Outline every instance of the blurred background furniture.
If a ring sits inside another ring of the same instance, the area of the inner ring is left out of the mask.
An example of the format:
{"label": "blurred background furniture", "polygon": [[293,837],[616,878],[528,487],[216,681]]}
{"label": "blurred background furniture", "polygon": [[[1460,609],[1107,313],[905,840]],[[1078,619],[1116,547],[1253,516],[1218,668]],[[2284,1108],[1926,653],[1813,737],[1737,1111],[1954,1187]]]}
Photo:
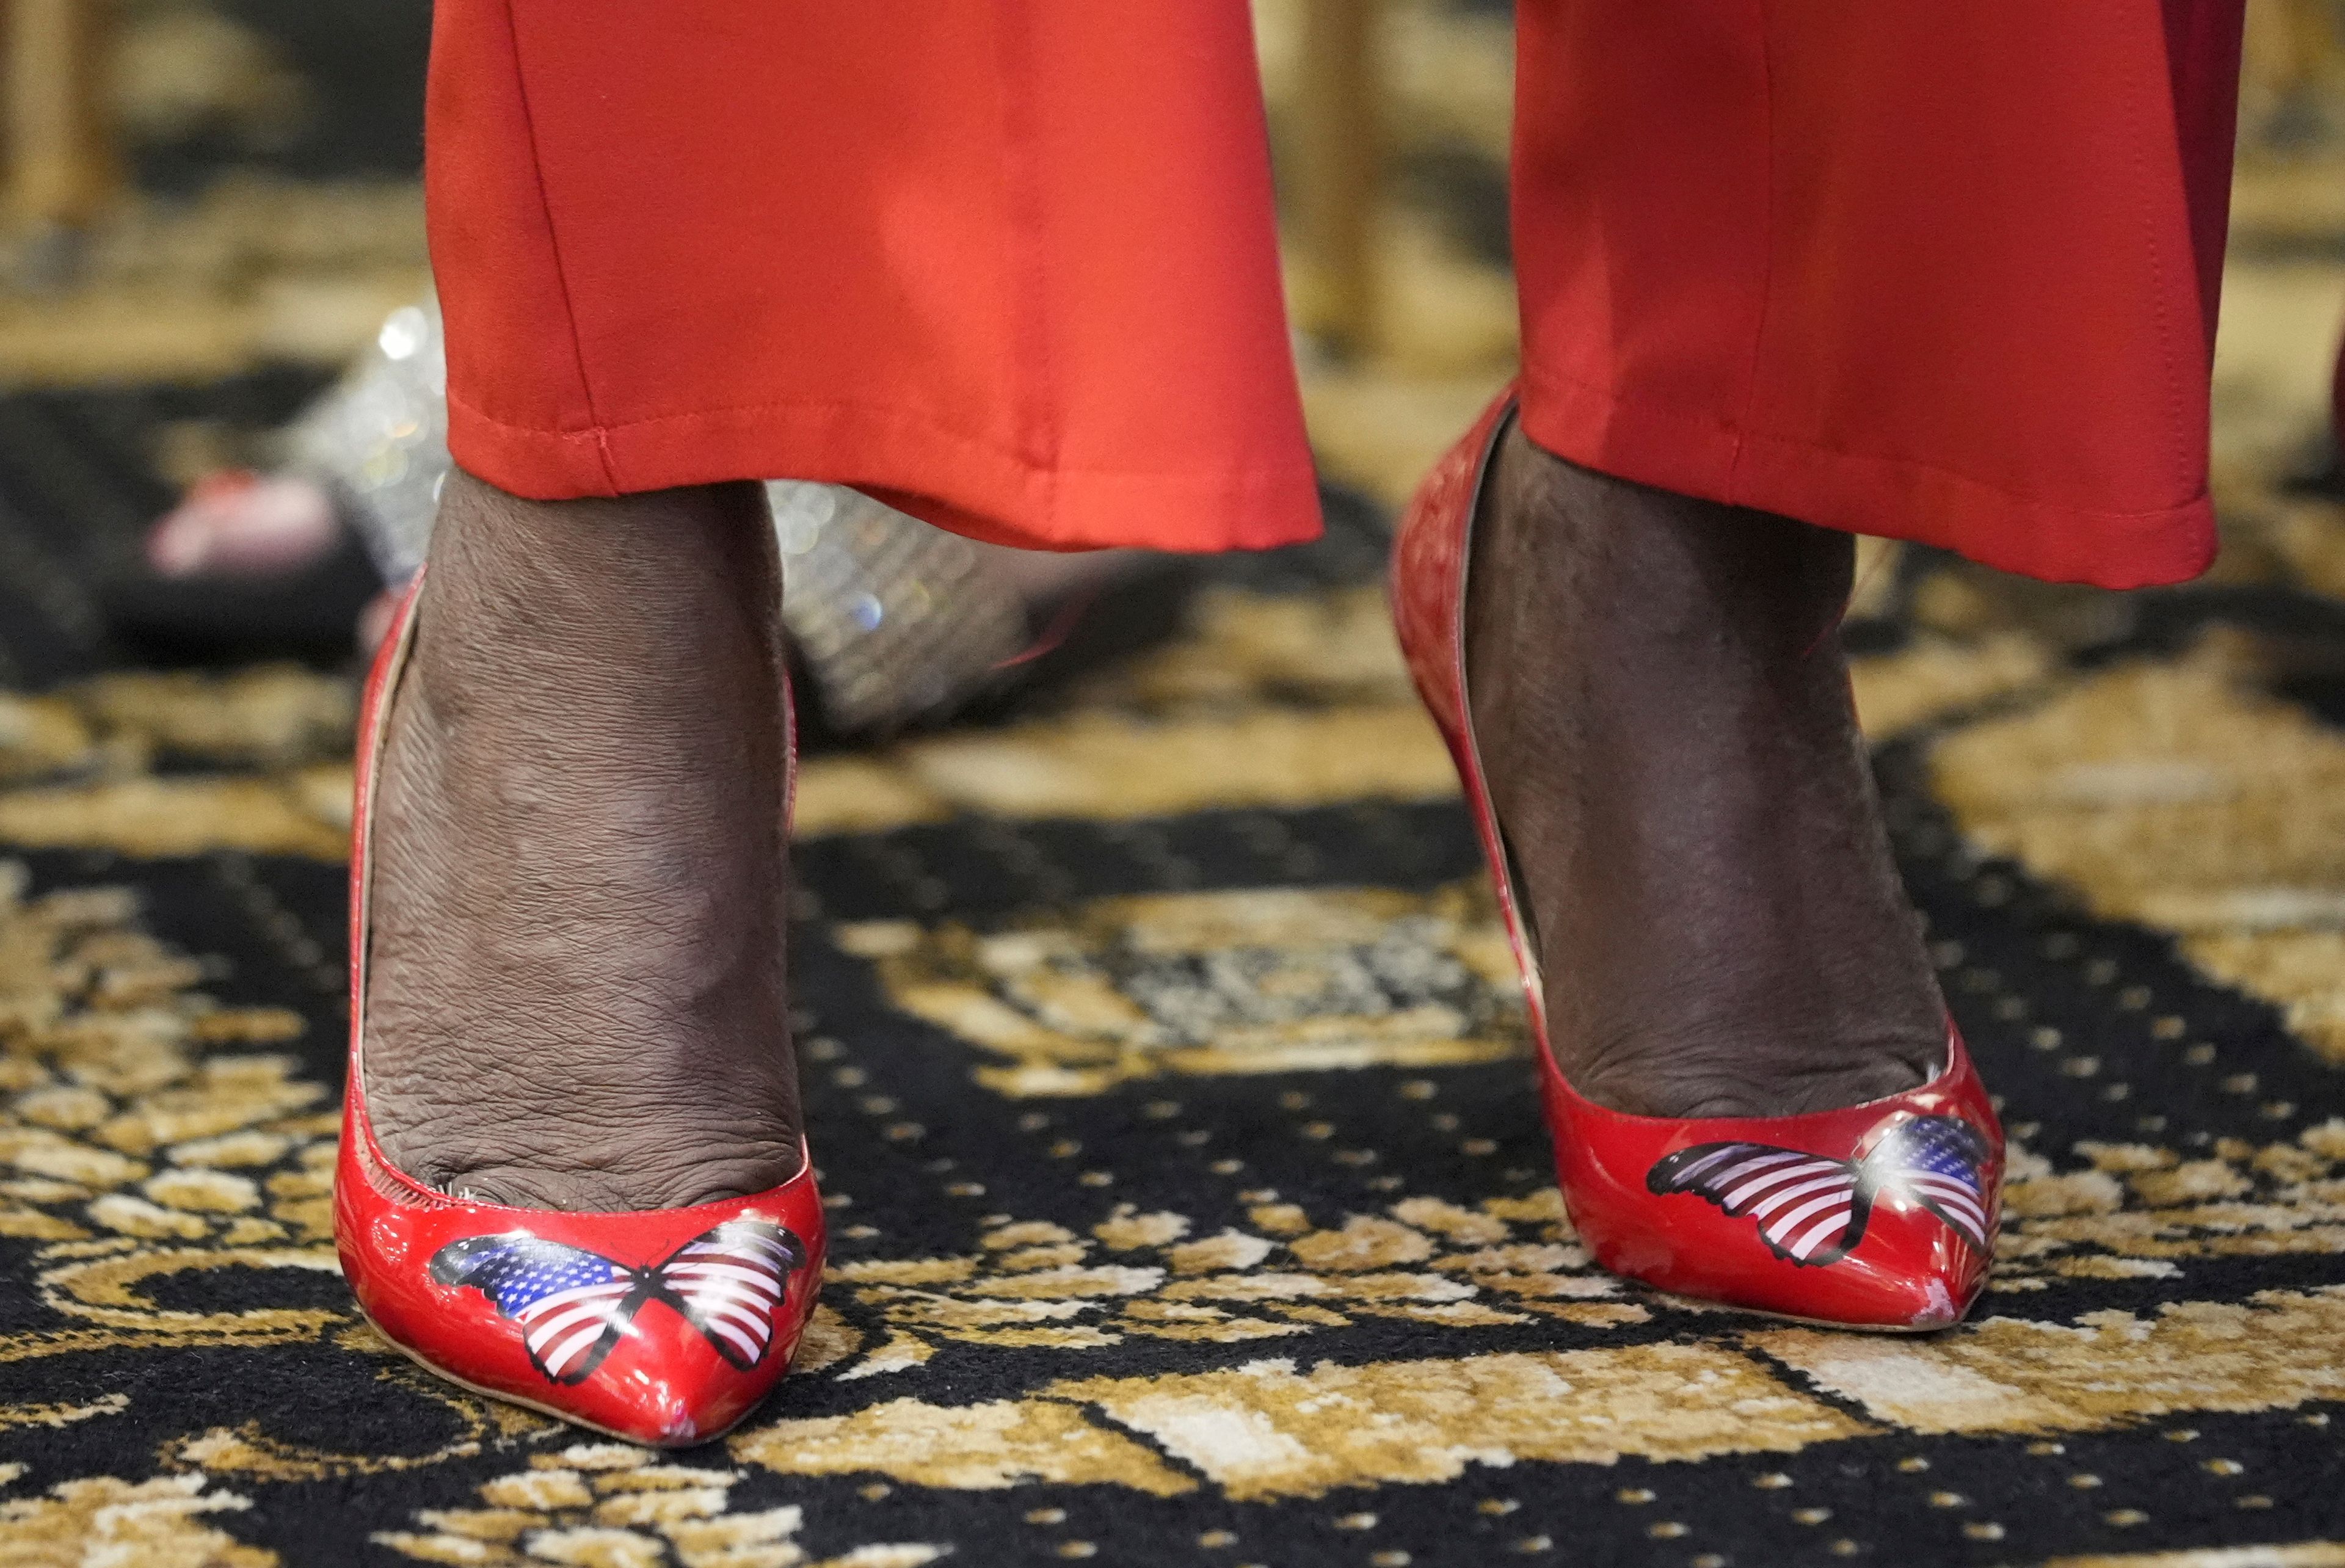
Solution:
{"label": "blurred background furniture", "polygon": [[53,288],[68,277],[82,237],[125,188],[124,158],[111,126],[107,79],[114,0],[8,0],[4,36],[7,54],[5,116],[7,215],[17,242],[20,282]]}
{"label": "blurred background furniture", "polygon": [[1359,354],[1373,350],[1379,309],[1376,224],[1384,169],[1381,100],[1382,0],[1306,0],[1296,93],[1298,128],[1294,140],[1294,219],[1304,266],[1297,288],[1298,324],[1342,353]]}

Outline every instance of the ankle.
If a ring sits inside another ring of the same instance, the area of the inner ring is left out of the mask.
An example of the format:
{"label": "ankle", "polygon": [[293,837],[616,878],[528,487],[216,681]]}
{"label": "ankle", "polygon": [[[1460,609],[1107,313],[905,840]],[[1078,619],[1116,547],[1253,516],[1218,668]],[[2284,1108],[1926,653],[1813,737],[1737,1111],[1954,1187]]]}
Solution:
{"label": "ankle", "polygon": [[491,688],[516,679],[633,684],[695,677],[709,643],[729,642],[778,654],[780,572],[762,490],[755,485],[707,486],[606,500],[537,502],[512,496],[458,471],[451,476],[425,582],[417,668]]}
{"label": "ankle", "polygon": [[[557,788],[565,776],[602,777],[610,757],[653,752],[725,762],[751,781],[780,769],[782,663],[779,567],[759,486],[706,487],[604,501],[537,503],[513,497],[459,472],[450,478],[400,703],[428,723],[440,748],[482,774],[534,774]],[[410,713],[397,713],[392,733],[405,731]]]}
{"label": "ankle", "polygon": [[[1612,598],[1621,613],[1605,618],[1606,638],[1659,641],[1731,635],[1761,656],[1800,658],[1813,651],[1838,657],[1830,637],[1853,588],[1853,536],[1774,514],[1665,491],[1579,466],[1535,445],[1518,423],[1502,439],[1477,518],[1473,578],[1478,600],[1492,581],[1512,585],[1514,593],[1553,592],[1558,583]],[[1504,618],[1520,624],[1528,619],[1518,610]]]}

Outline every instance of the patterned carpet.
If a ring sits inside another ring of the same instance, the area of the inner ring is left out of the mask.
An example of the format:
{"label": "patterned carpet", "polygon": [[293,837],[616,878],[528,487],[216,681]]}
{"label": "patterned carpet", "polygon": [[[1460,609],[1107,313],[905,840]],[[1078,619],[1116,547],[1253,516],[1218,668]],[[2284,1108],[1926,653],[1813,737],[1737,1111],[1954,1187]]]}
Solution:
{"label": "patterned carpet", "polygon": [[2345,1563],[2345,613],[2273,566],[2259,582],[2123,602],[2019,588],[1912,554],[1871,573],[1859,684],[1902,856],[1951,996],[2016,1140],[2001,1267],[1975,1322],[1932,1340],[1843,1337],[1663,1300],[1593,1270],[1562,1219],[1533,1098],[1512,976],[1440,748],[1406,693],[1375,584],[1381,524],[1353,504],[1321,546],[1210,567],[1185,599],[1178,637],[959,731],[811,759],[806,772],[797,1018],[837,1242],[822,1309],[796,1374],[765,1412],[725,1443],[660,1458],[467,1397],[417,1372],[354,1317],[334,1273],[327,1201],[341,1044],[347,680],[290,666],[168,674],[129,667],[91,592],[156,501],[155,432],[198,412],[259,426],[299,392],[284,381],[0,399],[0,1556],[10,1563],[724,1565],[1103,1563],[1209,1568],[1533,1563]]}
{"label": "patterned carpet", "polygon": [[[2269,482],[2324,405],[2345,257],[2340,137],[2345,101],[2276,26],[2315,7],[2261,5],[2218,389],[2224,558],[2206,586],[2126,599],[2012,582],[1913,551],[1873,558],[1850,635],[1897,845],[1951,998],[2015,1138],[1999,1270],[1974,1322],[1925,1340],[1839,1336],[1663,1300],[1594,1270],[1562,1218],[1522,1045],[1518,995],[1443,752],[1405,686],[1381,603],[1376,509],[1347,498],[1325,544],[1208,567],[1144,616],[1178,633],[945,733],[809,758],[803,780],[796,1018],[835,1235],[823,1308],[783,1392],[730,1441],[668,1457],[603,1442],[424,1377],[354,1317],[335,1270],[327,1209],[342,1046],[349,672],[287,664],[165,671],[109,632],[100,592],[179,482],[266,451],[259,437],[422,282],[415,148],[422,0],[157,0],[125,8],[118,97],[142,196],[88,245],[76,290],[0,297],[0,382],[66,389],[0,395],[0,1563],[50,1567],[903,1568],[1093,1561],[1143,1568],[1854,1563],[2345,1568],[2345,507]],[[1383,287],[1367,363],[1304,358],[1314,436],[1328,471],[1389,503],[1486,397],[1514,349],[1503,194],[1511,48],[1503,3],[1389,0]],[[1291,152],[1304,30],[1293,0],[1258,4],[1275,140]]]}

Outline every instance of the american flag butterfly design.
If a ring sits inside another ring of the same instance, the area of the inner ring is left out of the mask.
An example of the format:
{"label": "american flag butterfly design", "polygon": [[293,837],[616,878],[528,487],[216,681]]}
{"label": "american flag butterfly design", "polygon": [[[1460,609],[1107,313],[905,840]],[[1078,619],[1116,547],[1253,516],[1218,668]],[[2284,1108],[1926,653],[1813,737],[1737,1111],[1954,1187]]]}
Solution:
{"label": "american flag butterfly design", "polygon": [[1731,1217],[1753,1219],[1765,1243],[1779,1257],[1802,1266],[1825,1266],[1848,1255],[1863,1239],[1875,1202],[1884,1195],[1918,1203],[1980,1251],[1985,1249],[1991,1223],[1982,1170],[1989,1153],[1985,1138],[1966,1120],[1928,1115],[1897,1122],[1862,1158],[1842,1160],[1749,1141],[1717,1142],[1687,1148],[1662,1158],[1649,1174],[1647,1185],[1656,1195],[1691,1194],[1704,1199]]}
{"label": "american flag butterfly design", "polygon": [[442,1286],[477,1289],[506,1317],[520,1323],[530,1361],[549,1381],[574,1386],[594,1372],[646,1303],[662,1301],[691,1321],[726,1361],[745,1371],[764,1359],[774,1340],[776,1314],[786,1296],[788,1276],[806,1263],[804,1246],[793,1233],[767,1220],[737,1219],[714,1227],[653,1267],[634,1270],[584,1249],[517,1232],[467,1238],[442,1248],[431,1259],[430,1276]]}

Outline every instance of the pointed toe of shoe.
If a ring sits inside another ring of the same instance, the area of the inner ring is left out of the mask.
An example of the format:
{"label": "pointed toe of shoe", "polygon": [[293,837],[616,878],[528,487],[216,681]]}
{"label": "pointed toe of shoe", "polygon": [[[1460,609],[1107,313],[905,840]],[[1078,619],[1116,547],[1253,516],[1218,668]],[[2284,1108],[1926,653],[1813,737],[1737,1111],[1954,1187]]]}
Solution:
{"label": "pointed toe of shoe", "polygon": [[777,1349],[771,1367],[742,1370],[673,1335],[633,1330],[586,1378],[574,1384],[521,1371],[503,1345],[482,1338],[411,1321],[396,1331],[369,1310],[368,1319],[421,1367],[459,1386],[545,1413],[625,1442],[658,1449],[685,1449],[718,1439],[754,1411],[784,1375],[791,1347]]}
{"label": "pointed toe of shoe", "polygon": [[1780,1118],[1676,1119],[1623,1115],[1579,1098],[1549,1063],[1547,1078],[1550,1122],[1557,1128],[1558,1174],[1568,1209],[1583,1241],[1605,1267],[1669,1292],[1804,1321],[1890,1331],[1930,1331],[1960,1322],[1984,1290],[1992,1259],[2004,1160],[2001,1128],[1958,1037],[1951,1038],[1947,1069],[1924,1088],[1844,1109]]}
{"label": "pointed toe of shoe", "polygon": [[[685,1321],[672,1318],[666,1322],[634,1326],[590,1377],[574,1387],[533,1390],[529,1403],[638,1445],[666,1449],[692,1447],[720,1437],[751,1413],[772,1390],[786,1369],[791,1347],[777,1346],[769,1364],[742,1370],[712,1351]],[[462,1367],[448,1367],[443,1372],[465,1382]]]}
{"label": "pointed toe of shoe", "polygon": [[1932,1331],[1954,1326],[1967,1316],[1976,1300],[1984,1281],[1984,1270],[1962,1270],[1911,1281],[1883,1303],[1903,1315],[1883,1326],[1899,1327],[1917,1331]]}
{"label": "pointed toe of shoe", "polygon": [[1964,1320],[1984,1290],[1990,1256],[1949,1235],[1942,1225],[1926,1216],[1909,1225],[1877,1218],[1871,1245],[1833,1265],[1827,1275],[1782,1281],[1782,1288],[1750,1290],[1743,1304],[1780,1315],[1854,1328],[1893,1332],[1930,1332],[1952,1327]]}
{"label": "pointed toe of shoe", "polygon": [[344,1274],[370,1323],[410,1359],[455,1383],[634,1442],[666,1449],[710,1442],[749,1414],[785,1375],[816,1302],[826,1249],[822,1210],[810,1164],[787,1184],[752,1198],[643,1213],[564,1213],[461,1202],[415,1188],[379,1160],[362,1122],[348,1128],[336,1188],[336,1232]]}
{"label": "pointed toe of shoe", "polygon": [[1992,1255],[1949,1233],[1934,1216],[1877,1214],[1863,1244],[1848,1254],[1809,1264],[1781,1256],[1742,1233],[1646,1200],[1633,1209],[1594,1201],[1583,1187],[1577,1204],[1566,1199],[1597,1260],[1611,1270],[1675,1295],[1804,1322],[1890,1332],[1928,1332],[1953,1327],[1968,1314],[1985,1288]]}
{"label": "pointed toe of shoe", "polygon": [[1868,1320],[1880,1328],[1927,1331],[1952,1327],[1967,1318],[1985,1289],[1992,1264],[1992,1250],[1974,1248],[1953,1235],[1932,1217],[1908,1216],[1900,1219],[1914,1232],[1889,1257],[1903,1256],[1903,1262],[1876,1263],[1865,1271],[1875,1310]]}

